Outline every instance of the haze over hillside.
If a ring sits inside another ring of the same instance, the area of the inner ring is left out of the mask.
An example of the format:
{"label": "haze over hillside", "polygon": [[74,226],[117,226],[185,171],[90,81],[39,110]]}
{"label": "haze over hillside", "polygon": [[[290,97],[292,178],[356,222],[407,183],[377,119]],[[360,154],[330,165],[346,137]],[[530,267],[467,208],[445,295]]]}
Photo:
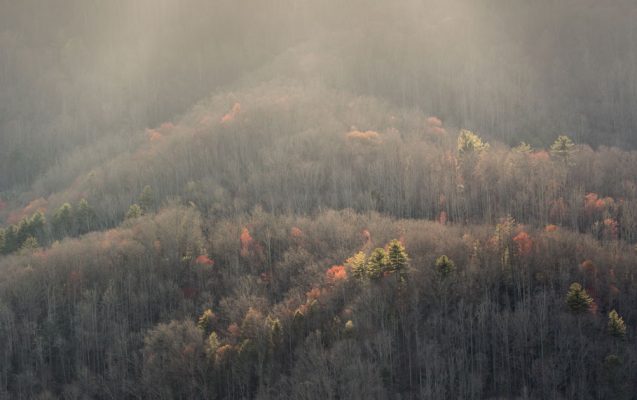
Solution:
{"label": "haze over hillside", "polygon": [[[548,146],[557,134],[568,134],[581,143],[635,146],[636,79],[635,6],[632,1],[601,2],[589,0],[555,1],[410,1],[392,2],[359,0],[346,2],[278,1],[177,1],[91,2],[66,0],[56,2],[2,1],[0,48],[3,56],[0,76],[2,189],[27,185],[78,146],[87,146],[104,137],[123,136],[176,119],[209,94],[233,90],[242,82],[256,83],[276,78],[291,78],[378,98],[402,108],[437,116],[450,125],[464,127],[511,145],[523,140],[538,146]],[[254,75],[266,66],[267,73]]]}
{"label": "haze over hillside", "polygon": [[634,283],[637,252],[637,6],[633,0],[404,0],[218,0],[0,1],[0,399],[570,399],[633,399],[637,390],[637,290]]}

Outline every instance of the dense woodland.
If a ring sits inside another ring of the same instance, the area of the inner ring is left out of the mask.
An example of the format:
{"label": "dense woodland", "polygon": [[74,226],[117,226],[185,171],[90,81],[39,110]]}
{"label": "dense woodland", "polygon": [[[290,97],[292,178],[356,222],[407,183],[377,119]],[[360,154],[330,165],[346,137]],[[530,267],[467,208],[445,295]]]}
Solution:
{"label": "dense woodland", "polygon": [[446,1],[254,1],[152,0],[95,2],[64,0],[53,3],[0,0],[0,399],[634,399],[637,392],[637,139],[636,5],[631,1]]}

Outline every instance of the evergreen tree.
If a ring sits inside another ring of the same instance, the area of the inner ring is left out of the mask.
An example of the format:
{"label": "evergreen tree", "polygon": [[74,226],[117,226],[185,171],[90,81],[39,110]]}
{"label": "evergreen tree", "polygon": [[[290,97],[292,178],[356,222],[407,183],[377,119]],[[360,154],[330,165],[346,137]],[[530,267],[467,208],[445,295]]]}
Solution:
{"label": "evergreen tree", "polygon": [[197,326],[201,329],[206,333],[207,333],[211,330],[215,317],[215,315],[211,309],[206,309],[203,314],[199,317],[197,324]]}
{"label": "evergreen tree", "polygon": [[216,353],[220,343],[218,337],[217,333],[213,331],[213,333],[212,331],[208,337],[208,338],[206,346],[206,352],[211,360],[214,361]]}
{"label": "evergreen tree", "polygon": [[457,148],[459,155],[463,155],[473,153],[481,153],[489,148],[489,144],[484,142],[479,136],[472,132],[466,129],[462,129],[459,135],[458,139]]}
{"label": "evergreen tree", "polygon": [[269,343],[272,351],[278,349],[281,345],[283,341],[283,336],[282,327],[279,318],[271,319],[269,316],[267,321],[269,328]]}
{"label": "evergreen tree", "polygon": [[0,228],[0,254],[4,254],[5,238],[6,233],[5,229]]}
{"label": "evergreen tree", "polygon": [[301,309],[297,309],[294,313],[292,321],[292,334],[294,339],[298,342],[302,341],[305,335],[305,328],[306,320],[305,315]]}
{"label": "evergreen tree", "polygon": [[377,248],[373,250],[367,262],[367,275],[372,279],[378,279],[382,277],[385,271],[387,271],[389,264],[389,260],[386,251],[382,248]]}
{"label": "evergreen tree", "polygon": [[39,244],[36,238],[32,236],[30,236],[21,244],[20,249],[21,252],[29,252],[35,250],[39,248]]}
{"label": "evergreen tree", "polygon": [[622,339],[626,336],[626,327],[625,323],[623,319],[615,310],[611,310],[608,316],[608,331],[611,336]]}
{"label": "evergreen tree", "polygon": [[126,215],[126,219],[133,219],[138,218],[142,216],[142,210],[140,206],[136,204],[132,204],[129,208]]}
{"label": "evergreen tree", "polygon": [[95,212],[89,204],[86,199],[82,198],[78,204],[76,214],[76,220],[78,231],[78,233],[82,234],[87,233],[94,229],[95,216]]}
{"label": "evergreen tree", "polygon": [[435,265],[436,269],[436,273],[440,278],[444,279],[451,275],[451,274],[455,272],[456,267],[454,262],[445,255],[443,255],[436,259]]}
{"label": "evergreen tree", "polygon": [[515,152],[523,154],[530,154],[532,151],[533,150],[531,146],[527,143],[523,141],[519,145],[512,149],[515,151]]}
{"label": "evergreen tree", "polygon": [[155,196],[153,191],[150,185],[146,185],[143,190],[139,197],[139,205],[143,213],[149,212],[153,210],[155,206]]}
{"label": "evergreen tree", "polygon": [[56,210],[53,216],[52,220],[52,224],[54,232],[57,238],[61,238],[68,235],[71,235],[73,230],[73,222],[74,222],[72,206],[68,203],[65,203]]}
{"label": "evergreen tree", "polygon": [[10,225],[5,231],[4,237],[4,241],[3,254],[8,254],[14,252],[18,247],[17,238],[18,240],[18,231],[16,225]]}
{"label": "evergreen tree", "polygon": [[569,163],[571,155],[573,151],[575,145],[569,137],[565,135],[560,135],[552,145],[551,144],[550,150],[552,155],[562,160],[565,164]]}
{"label": "evergreen tree", "polygon": [[26,239],[30,236],[32,236],[30,230],[29,218],[26,217],[19,221],[17,226],[16,247],[19,248]]}
{"label": "evergreen tree", "polygon": [[344,329],[344,333],[346,337],[351,338],[353,335],[355,330],[355,326],[352,320],[348,320],[345,324]]}
{"label": "evergreen tree", "polygon": [[593,304],[593,300],[588,294],[584,288],[578,283],[572,283],[569,288],[566,298],[566,302],[570,311],[575,314],[581,314],[589,311]]}
{"label": "evergreen tree", "polygon": [[388,252],[389,270],[397,275],[399,279],[404,277],[406,273],[407,268],[409,259],[405,249],[401,242],[397,240],[392,240],[388,246]]}
{"label": "evergreen tree", "polygon": [[366,261],[366,257],[363,252],[359,252],[346,260],[345,265],[350,268],[352,274],[355,278],[360,279],[367,277]]}
{"label": "evergreen tree", "polygon": [[31,216],[29,223],[29,229],[31,236],[32,236],[39,240],[42,240],[44,236],[44,231],[46,223],[46,218],[43,212],[39,211]]}

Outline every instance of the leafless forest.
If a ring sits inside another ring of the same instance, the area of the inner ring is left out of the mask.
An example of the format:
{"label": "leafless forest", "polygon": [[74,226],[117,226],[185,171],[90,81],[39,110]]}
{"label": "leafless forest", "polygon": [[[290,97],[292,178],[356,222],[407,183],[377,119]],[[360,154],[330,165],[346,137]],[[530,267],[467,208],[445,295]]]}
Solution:
{"label": "leafless forest", "polygon": [[0,0],[0,399],[260,399],[319,400],[372,399],[530,399],[637,399],[637,4],[634,0],[108,0]]}

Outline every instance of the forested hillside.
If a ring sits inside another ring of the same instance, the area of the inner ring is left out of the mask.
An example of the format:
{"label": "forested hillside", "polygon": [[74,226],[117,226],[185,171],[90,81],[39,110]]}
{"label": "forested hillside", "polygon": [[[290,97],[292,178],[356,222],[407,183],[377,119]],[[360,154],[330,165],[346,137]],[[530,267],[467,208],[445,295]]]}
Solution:
{"label": "forested hillside", "polygon": [[637,134],[636,5],[631,1],[440,1],[230,1],[176,0],[19,2],[0,0],[0,399],[634,399],[637,392]]}
{"label": "forested hillside", "polygon": [[636,7],[633,0],[613,0],[611,4],[594,0],[477,0],[339,1],[283,0],[249,1],[211,0],[149,0],[96,2],[79,0],[59,0],[55,2],[1,0],[0,27],[0,169],[0,190],[27,187],[45,171],[65,159],[70,151],[93,143],[100,138],[127,137],[132,130],[154,126],[181,115],[208,94],[246,79],[258,82],[255,71],[287,51],[296,55],[273,69],[270,77],[299,75],[337,89],[382,98],[400,106],[435,115],[455,126],[467,127],[514,146],[522,139],[536,146],[548,146],[556,133],[567,133],[583,144],[634,146],[637,102]]}

